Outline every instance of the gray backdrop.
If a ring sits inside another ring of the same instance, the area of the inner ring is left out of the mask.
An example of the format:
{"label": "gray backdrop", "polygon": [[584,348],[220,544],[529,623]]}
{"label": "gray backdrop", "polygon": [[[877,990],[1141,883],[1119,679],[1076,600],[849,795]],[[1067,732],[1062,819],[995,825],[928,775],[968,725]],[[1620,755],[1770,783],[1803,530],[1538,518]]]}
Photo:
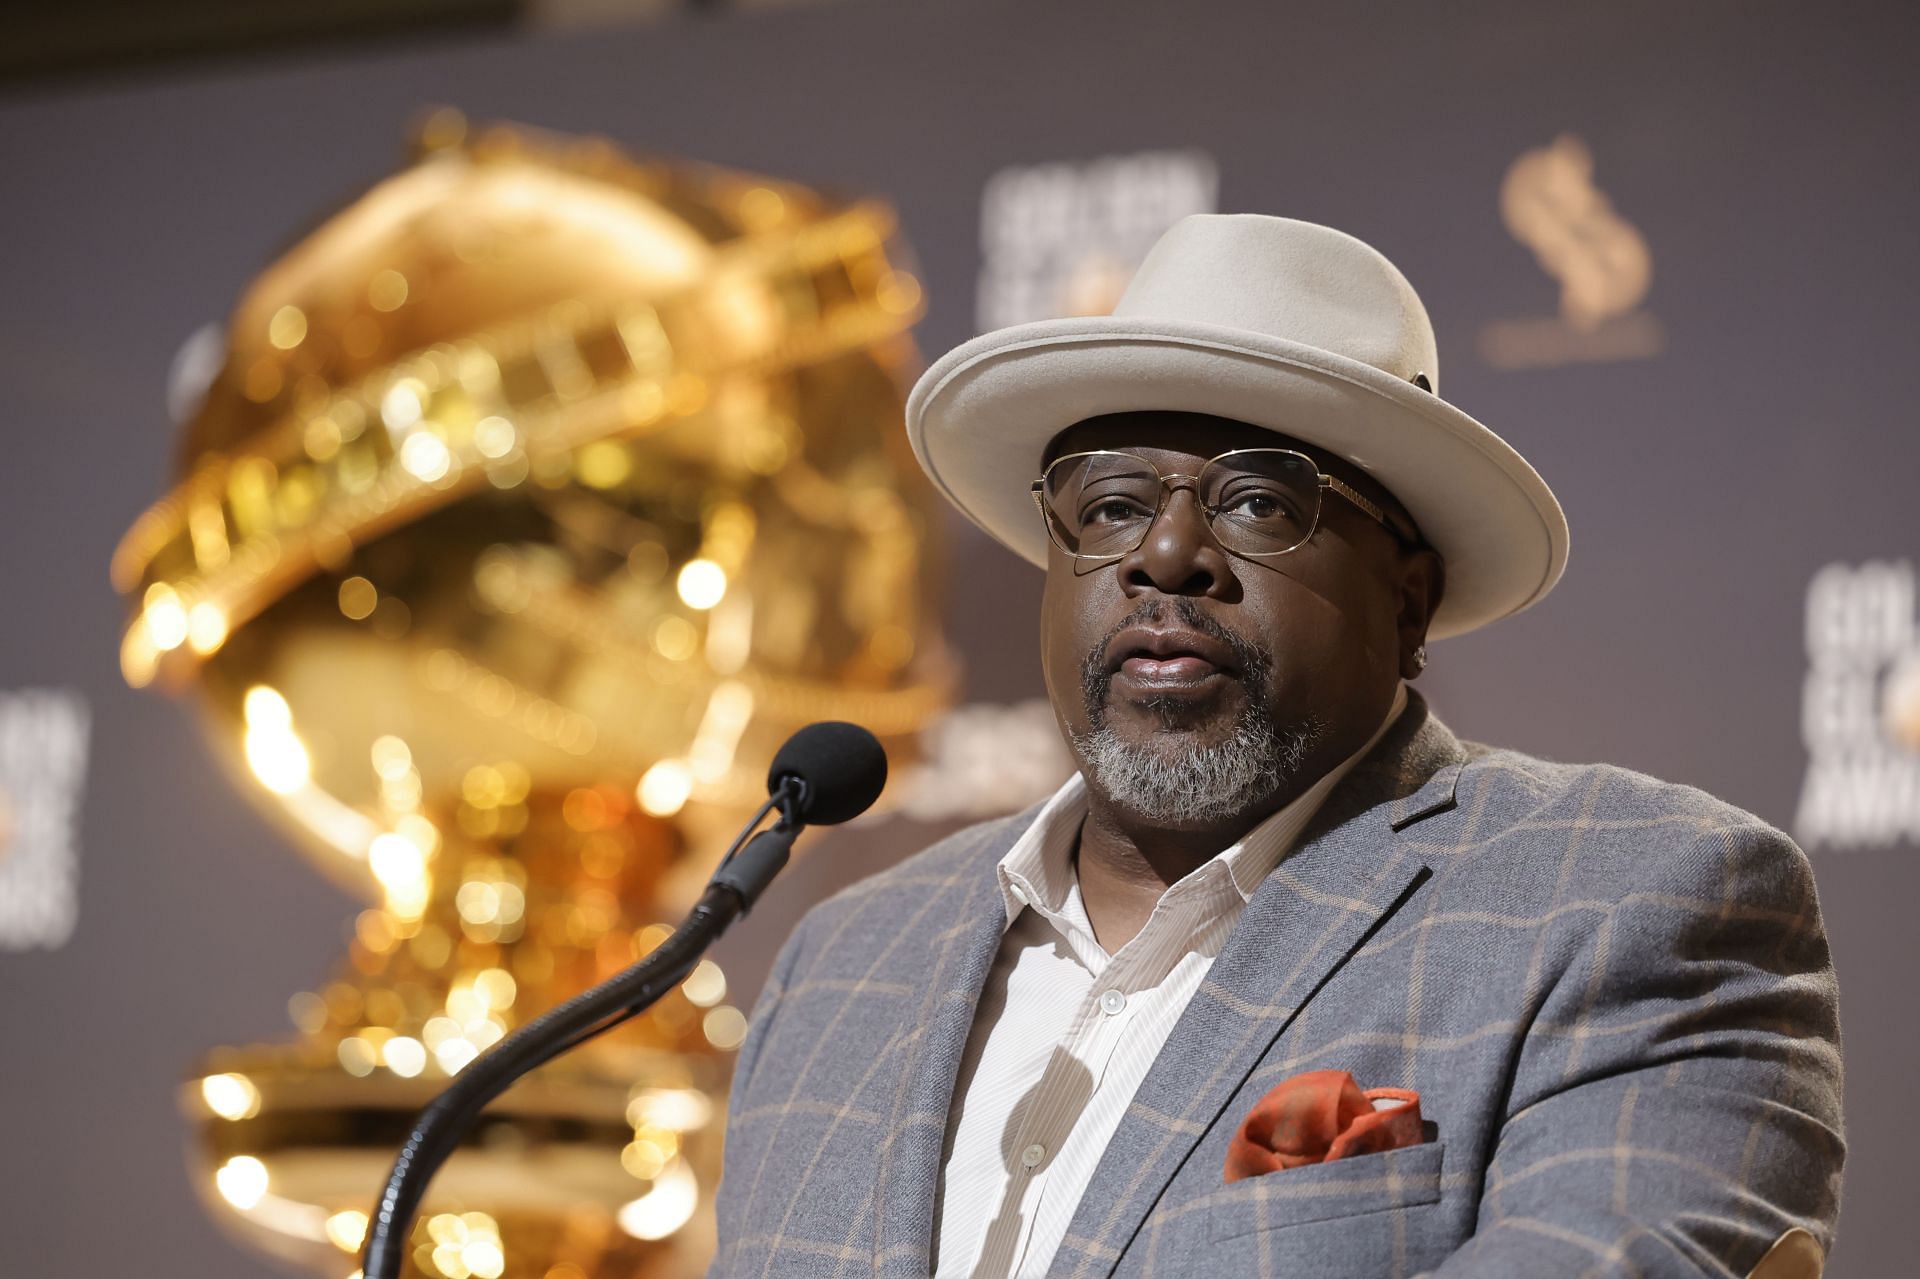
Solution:
{"label": "gray backdrop", "polygon": [[[168,361],[295,233],[399,161],[404,125],[422,104],[609,136],[628,144],[886,196],[920,256],[932,310],[919,331],[930,353],[974,331],[983,187],[1007,166],[1197,150],[1212,158],[1221,209],[1281,212],[1331,223],[1365,237],[1403,265],[1432,309],[1445,392],[1520,448],[1558,489],[1575,530],[1567,581],[1544,606],[1477,637],[1438,645],[1423,685],[1464,735],[1567,759],[1607,759],[1714,791],[1783,827],[1798,822],[1809,767],[1841,768],[1818,822],[1805,823],[1844,987],[1851,1153],[1834,1277],[1911,1269],[1909,1154],[1920,1120],[1906,1100],[1916,1049],[1914,896],[1920,790],[1913,761],[1858,717],[1819,739],[1817,760],[1802,739],[1809,586],[1825,565],[1840,621],[1820,642],[1854,687],[1888,697],[1918,666],[1898,565],[1920,552],[1911,386],[1918,198],[1913,177],[1915,20],[1894,6],[860,3],[564,37],[439,46],[0,102],[0,689],[75,689],[92,708],[78,835],[78,927],[63,946],[0,953],[0,1270],[19,1276],[252,1275],[268,1268],[227,1243],[194,1202],[173,1090],[207,1046],[288,1034],[284,1002],[338,955],[350,909],[231,792],[198,742],[184,707],[120,682],[115,653],[122,610],[105,580],[111,547],[136,513],[163,490],[171,449],[164,405]],[[1503,223],[1499,192],[1510,165],[1570,132],[1585,141],[1596,185],[1645,241],[1652,289],[1613,329],[1582,335],[1556,319],[1560,285]],[[1037,575],[955,522],[953,629],[970,701],[1032,698]],[[817,846],[731,948],[730,972],[750,997],[780,933],[807,901],[924,841],[933,827],[903,819],[868,826]],[[1889,580],[1890,639],[1844,620],[1848,582]],[[1530,368],[1501,353],[1500,333],[1531,334],[1555,361]]]}

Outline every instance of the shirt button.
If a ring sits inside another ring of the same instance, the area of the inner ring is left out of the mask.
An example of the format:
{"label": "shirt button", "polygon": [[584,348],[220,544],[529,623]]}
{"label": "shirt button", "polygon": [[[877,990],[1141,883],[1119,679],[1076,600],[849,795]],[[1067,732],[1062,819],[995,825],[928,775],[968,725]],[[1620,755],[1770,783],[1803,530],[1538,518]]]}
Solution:
{"label": "shirt button", "polygon": [[1108,1015],[1116,1015],[1123,1011],[1127,1002],[1126,997],[1119,989],[1109,989],[1102,994],[1099,1001],[1101,1009]]}
{"label": "shirt button", "polygon": [[1031,1169],[1040,1164],[1046,1156],[1046,1150],[1043,1145],[1036,1143],[1028,1146],[1021,1152],[1020,1161],[1023,1167]]}

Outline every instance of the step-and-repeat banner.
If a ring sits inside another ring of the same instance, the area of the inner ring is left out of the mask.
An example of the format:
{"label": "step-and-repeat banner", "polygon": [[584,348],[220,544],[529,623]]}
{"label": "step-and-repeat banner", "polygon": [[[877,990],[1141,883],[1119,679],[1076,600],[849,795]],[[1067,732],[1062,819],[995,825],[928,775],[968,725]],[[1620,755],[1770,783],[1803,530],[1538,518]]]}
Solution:
{"label": "step-and-repeat banner", "polygon": [[[895,208],[925,312],[914,339],[928,357],[987,327],[1107,308],[1159,231],[1186,213],[1258,210],[1334,224],[1387,252],[1421,290],[1437,329],[1445,395],[1516,444],[1559,492],[1574,531],[1568,576],[1546,603],[1485,633],[1436,645],[1422,689],[1461,735],[1563,759],[1606,760],[1704,788],[1790,831],[1811,854],[1842,980],[1850,1152],[1834,1277],[1872,1279],[1910,1268],[1908,1169],[1920,1122],[1904,1098],[1920,1048],[1914,1008],[1920,885],[1920,446],[1911,395],[1920,207],[1912,177],[1914,19],[1728,3],[1330,7],[1305,17],[1271,4],[829,5],[552,38],[464,44],[33,93],[0,103],[0,417],[0,1040],[0,1216],[12,1273],[257,1273],[258,1258],[219,1235],[200,1195],[262,1199],[237,1161],[209,1192],[180,1092],[209,1046],[286,1038],[290,992],[321,990],[361,903],[322,880],[220,772],[187,703],[127,688],[120,642],[126,607],[107,575],[120,536],[170,482],[179,398],[242,289],[299,235],[400,164],[408,132],[434,104],[883,200]],[[883,815],[819,840],[721,953],[727,1010],[748,1007],[783,933],[811,902],[962,824],[1025,806],[1065,775],[1035,658],[1039,575],[949,517],[941,589],[955,704],[926,727]],[[487,1250],[464,1235],[436,1245],[444,1274],[488,1273]],[[738,1035],[732,1016],[703,1022],[716,1045]],[[201,1083],[206,1106],[259,1106]]]}

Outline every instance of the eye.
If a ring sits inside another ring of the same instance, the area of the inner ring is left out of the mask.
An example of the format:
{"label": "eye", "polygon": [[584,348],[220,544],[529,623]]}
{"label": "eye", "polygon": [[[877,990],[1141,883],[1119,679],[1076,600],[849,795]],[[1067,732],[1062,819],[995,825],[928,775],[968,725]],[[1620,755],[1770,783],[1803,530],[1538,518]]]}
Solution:
{"label": "eye", "polygon": [[1254,488],[1244,488],[1225,497],[1218,508],[1221,513],[1242,521],[1272,524],[1298,522],[1299,513],[1285,495],[1269,490]]}
{"label": "eye", "polygon": [[1080,524],[1084,527],[1118,524],[1151,517],[1151,513],[1137,500],[1119,496],[1106,496],[1091,501],[1084,506],[1080,514]]}

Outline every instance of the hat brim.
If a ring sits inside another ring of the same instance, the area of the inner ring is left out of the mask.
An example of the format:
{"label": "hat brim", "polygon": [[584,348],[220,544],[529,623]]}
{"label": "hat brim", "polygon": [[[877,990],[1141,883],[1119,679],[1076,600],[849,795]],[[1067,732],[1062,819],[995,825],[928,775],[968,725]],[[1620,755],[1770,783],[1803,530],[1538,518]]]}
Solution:
{"label": "hat brim", "polygon": [[1570,539],[1564,514],[1550,489],[1525,459],[1490,430],[1440,398],[1373,367],[1321,349],[1224,326],[1130,316],[1051,320],[991,332],[950,351],[922,376],[909,398],[906,417],[910,443],[928,475],[955,505],[992,537],[1031,563],[1045,567],[1050,544],[1029,495],[1046,445],[1060,430],[1087,418],[1124,411],[1179,410],[1236,419],[1326,449],[1362,468],[1400,499],[1446,564],[1446,590],[1428,632],[1432,639],[1462,634],[1523,610],[1547,595],[1564,570]]}

